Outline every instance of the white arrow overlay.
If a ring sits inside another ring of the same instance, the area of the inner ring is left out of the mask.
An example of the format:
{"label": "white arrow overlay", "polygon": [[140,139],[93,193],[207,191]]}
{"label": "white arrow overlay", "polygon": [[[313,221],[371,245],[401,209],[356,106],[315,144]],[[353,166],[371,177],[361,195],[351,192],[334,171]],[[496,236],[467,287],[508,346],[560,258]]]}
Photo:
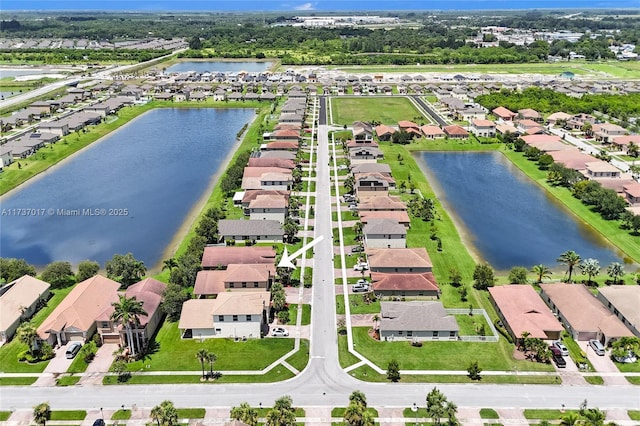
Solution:
{"label": "white arrow overlay", "polygon": [[293,264],[293,260],[311,248],[324,239],[324,236],[321,235],[305,245],[301,248],[289,256],[286,246],[281,259],[277,267],[282,267],[295,269],[297,267]]}

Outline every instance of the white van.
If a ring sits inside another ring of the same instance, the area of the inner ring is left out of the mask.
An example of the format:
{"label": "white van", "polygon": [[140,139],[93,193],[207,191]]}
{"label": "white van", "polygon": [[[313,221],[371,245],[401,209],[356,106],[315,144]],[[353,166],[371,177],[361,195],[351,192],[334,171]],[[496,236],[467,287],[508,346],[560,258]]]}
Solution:
{"label": "white van", "polygon": [[605,354],[605,349],[603,345],[602,345],[600,341],[593,339],[589,341],[589,346],[593,349],[596,354],[600,356],[604,356]]}

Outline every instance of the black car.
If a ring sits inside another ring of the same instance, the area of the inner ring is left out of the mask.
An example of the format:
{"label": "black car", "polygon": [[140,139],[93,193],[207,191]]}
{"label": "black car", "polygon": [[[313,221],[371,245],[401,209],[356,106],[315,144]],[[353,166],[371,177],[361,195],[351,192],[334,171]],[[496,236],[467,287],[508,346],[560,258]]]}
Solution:
{"label": "black car", "polygon": [[353,253],[362,252],[364,251],[364,248],[361,246],[355,246],[351,248],[351,252]]}
{"label": "black car", "polygon": [[105,426],[105,421],[102,419],[97,419],[93,422],[93,426]]}
{"label": "black car", "polygon": [[566,366],[566,360],[561,356],[563,355],[554,353],[552,354],[553,360],[558,368],[565,368]]}

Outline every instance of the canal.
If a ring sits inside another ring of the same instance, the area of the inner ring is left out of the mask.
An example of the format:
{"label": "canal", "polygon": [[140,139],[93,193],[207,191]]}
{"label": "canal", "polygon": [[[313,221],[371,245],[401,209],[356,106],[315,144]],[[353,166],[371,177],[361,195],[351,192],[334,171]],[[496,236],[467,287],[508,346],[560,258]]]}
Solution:
{"label": "canal", "polygon": [[523,266],[529,269],[536,264],[544,264],[555,270],[564,270],[556,261],[561,252],[574,249],[583,258],[593,258],[598,260],[603,269],[613,261],[622,261],[624,255],[577,218],[542,188],[533,182],[502,155],[496,152],[423,152],[417,155],[435,192],[449,213],[453,215],[465,238],[477,255],[488,262],[497,270],[505,271],[514,266]]}
{"label": "canal", "polygon": [[131,252],[149,268],[156,264],[187,216],[189,211],[206,192],[214,175],[218,172],[236,142],[236,133],[256,115],[253,109],[157,109],[146,113],[3,198],[1,204],[3,215],[0,219],[0,256],[22,258],[40,267],[54,260],[64,260],[75,264],[85,259],[96,260],[102,265],[115,254]]}

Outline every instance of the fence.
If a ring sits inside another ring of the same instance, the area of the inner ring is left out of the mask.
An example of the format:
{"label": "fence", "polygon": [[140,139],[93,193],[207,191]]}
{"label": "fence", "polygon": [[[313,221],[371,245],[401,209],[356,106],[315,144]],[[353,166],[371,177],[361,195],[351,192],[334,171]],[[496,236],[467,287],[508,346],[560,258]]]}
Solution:
{"label": "fence", "polygon": [[459,341],[474,342],[498,342],[499,338],[498,332],[492,322],[487,313],[484,309],[461,309],[451,308],[449,309],[445,309],[446,313],[450,315],[482,315],[485,319],[491,331],[492,335],[490,336],[459,336]]}

